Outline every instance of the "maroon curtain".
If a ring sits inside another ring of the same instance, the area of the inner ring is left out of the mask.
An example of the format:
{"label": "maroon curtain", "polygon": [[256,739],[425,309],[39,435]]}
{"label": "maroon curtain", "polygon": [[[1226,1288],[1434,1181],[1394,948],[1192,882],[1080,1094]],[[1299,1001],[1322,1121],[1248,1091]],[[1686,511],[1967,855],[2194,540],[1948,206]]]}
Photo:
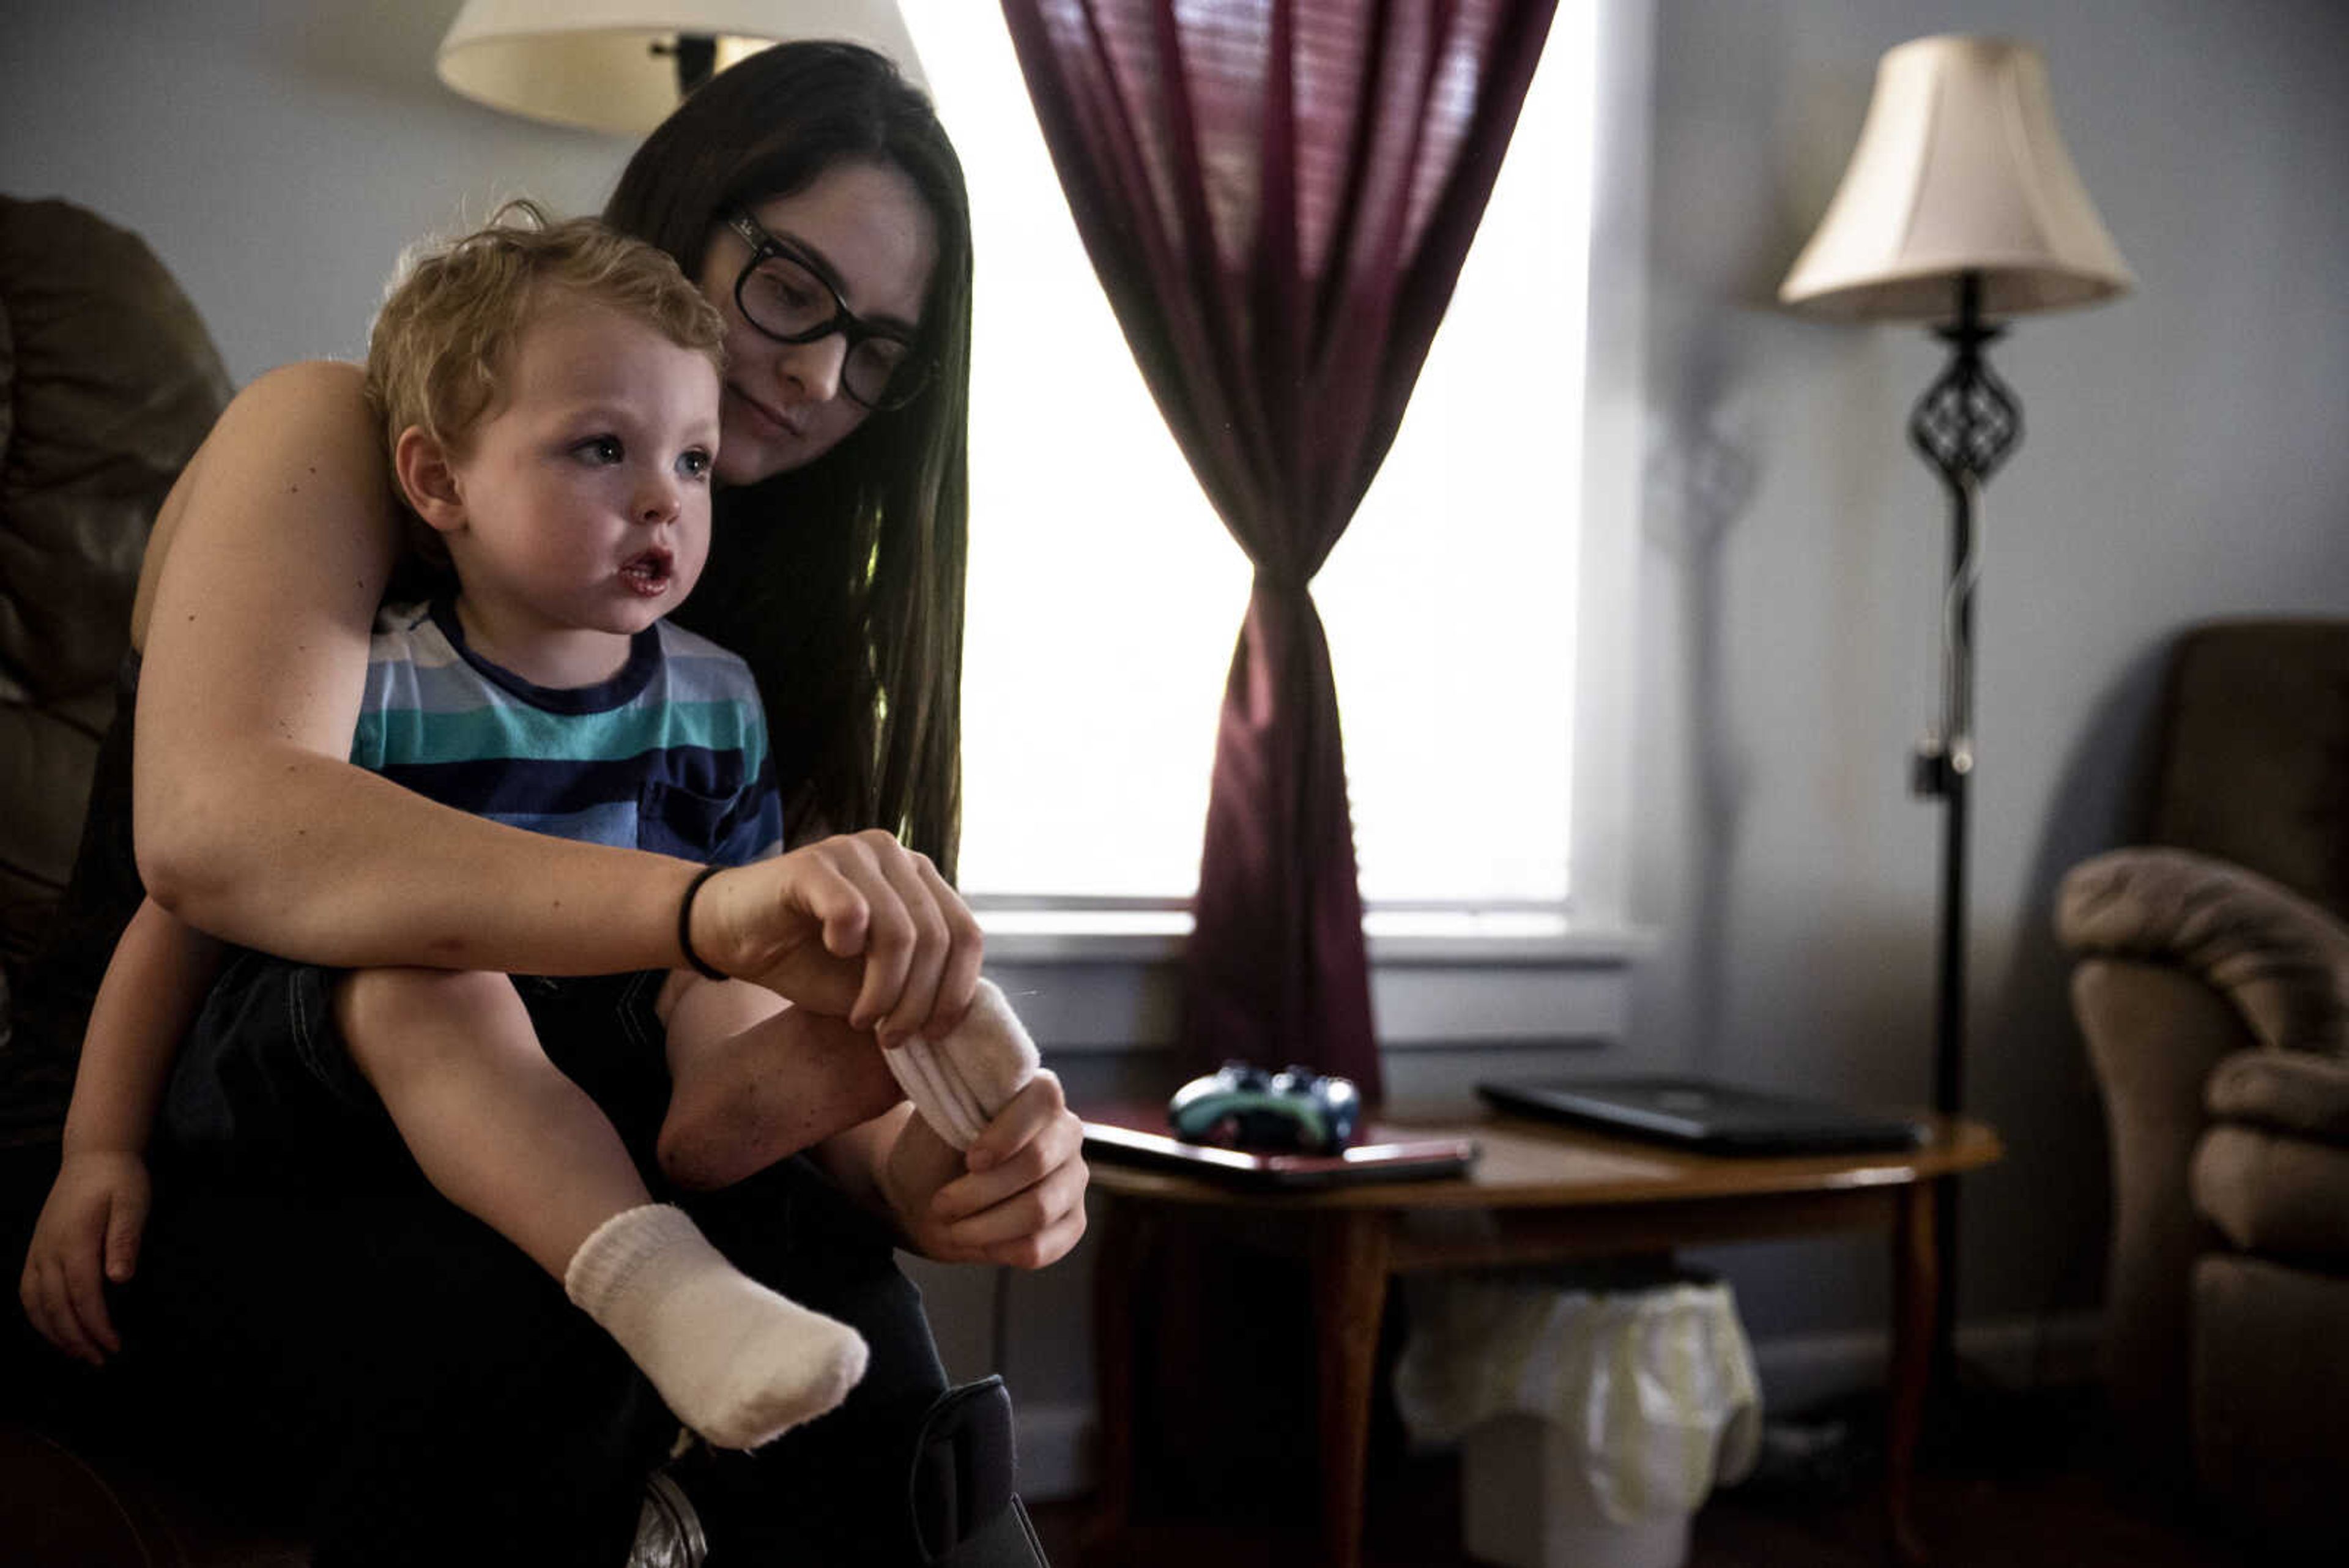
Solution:
{"label": "maroon curtain", "polygon": [[1373,1099],[1381,1090],[1335,689],[1324,631],[1308,586],[1347,525],[1388,449],[1483,211],[1557,0],[1002,0],[1011,36],[1077,224],[1143,374],[1200,483],[1257,571],[1223,705],[1185,991],[1184,1055],[1195,1066],[1236,1057],[1347,1074]]}

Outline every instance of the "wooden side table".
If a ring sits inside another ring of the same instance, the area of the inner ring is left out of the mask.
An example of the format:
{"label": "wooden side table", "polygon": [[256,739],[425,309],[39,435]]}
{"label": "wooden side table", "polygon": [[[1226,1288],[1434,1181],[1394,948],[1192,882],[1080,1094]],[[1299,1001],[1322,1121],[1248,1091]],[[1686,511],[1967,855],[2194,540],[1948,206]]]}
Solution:
{"label": "wooden side table", "polygon": [[1972,1121],[1938,1120],[1919,1149],[1865,1155],[1735,1158],[1696,1154],[1512,1118],[1437,1121],[1389,1118],[1381,1127],[1395,1136],[1473,1136],[1483,1156],[1466,1176],[1286,1194],[1242,1190],[1194,1176],[1096,1159],[1092,1184],[1109,1199],[1094,1280],[1102,1467],[1092,1535],[1109,1542],[1126,1527],[1133,1494],[1135,1344],[1133,1290],[1146,1226],[1154,1212],[1182,1210],[1194,1220],[1265,1239],[1309,1261],[1317,1324],[1317,1411],[1323,1480],[1319,1502],[1325,1562],[1335,1568],[1360,1564],[1373,1366],[1388,1280],[1403,1273],[1651,1253],[1683,1247],[1855,1230],[1879,1230],[1889,1241],[1894,1287],[1885,1502],[1891,1545],[1908,1562],[1923,1557],[1911,1518],[1911,1481],[1929,1378],[1936,1290],[1932,1196],[1937,1184],[1997,1161],[2003,1149],[1993,1130]]}

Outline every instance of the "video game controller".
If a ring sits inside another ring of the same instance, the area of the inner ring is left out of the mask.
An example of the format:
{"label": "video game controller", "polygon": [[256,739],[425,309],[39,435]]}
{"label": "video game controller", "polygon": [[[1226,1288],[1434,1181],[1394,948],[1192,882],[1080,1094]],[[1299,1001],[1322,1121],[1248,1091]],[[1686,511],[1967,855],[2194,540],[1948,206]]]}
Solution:
{"label": "video game controller", "polygon": [[1361,1122],[1361,1103],[1356,1085],[1346,1077],[1316,1075],[1309,1068],[1293,1065],[1276,1075],[1240,1061],[1230,1061],[1216,1073],[1193,1080],[1178,1090],[1169,1102],[1168,1120],[1176,1136],[1184,1140],[1260,1152],[1337,1154],[1351,1144]]}

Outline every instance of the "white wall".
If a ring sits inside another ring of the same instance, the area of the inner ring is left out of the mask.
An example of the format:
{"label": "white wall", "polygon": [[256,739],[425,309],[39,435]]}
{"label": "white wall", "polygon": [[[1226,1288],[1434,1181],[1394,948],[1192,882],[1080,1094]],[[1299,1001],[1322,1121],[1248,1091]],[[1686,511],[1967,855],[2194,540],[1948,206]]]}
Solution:
{"label": "white wall", "polygon": [[191,296],[239,383],[278,363],[308,357],[356,357],[403,247],[422,235],[472,227],[507,196],[528,194],[562,212],[599,208],[633,144],[625,139],[540,127],[470,104],[439,86],[430,61],[458,0],[74,0],[8,5],[0,44],[0,190],[21,198],[66,196],[143,235]]}
{"label": "white wall", "polygon": [[[1769,1084],[1912,1104],[1928,1099],[1939,808],[1907,795],[1904,756],[1933,706],[1935,621],[1949,546],[1940,482],[1906,445],[1907,409],[1940,368],[1940,347],[1915,329],[1835,327],[1790,318],[1769,301],[1842,171],[1883,49],[1930,31],[2011,32],[2041,47],[2074,161],[2142,286],[2115,306],[2021,321],[1991,358],[2024,404],[2025,441],[1989,487],[1979,635],[1970,1106],[2006,1135],[2011,1158],[1965,1185],[1961,1308],[1980,1319],[2093,1303],[2100,1282],[2107,1190],[2101,1113],[2064,997],[2064,968],[2046,926],[2054,885],[2071,863],[2121,838],[2162,649],[2184,622],[2227,614],[2349,612],[2349,325],[2339,280],[2349,255],[2348,9],[2325,0],[2054,0],[1924,4],[1896,0],[1658,1],[1648,371],[1652,434],[1646,531],[1645,766],[1668,809],[1642,826],[1642,888],[1669,947],[1641,977],[1632,1015],[1639,1049]],[[1736,1281],[1751,1323],[1766,1334],[1879,1322],[1884,1262],[1876,1246],[1778,1248],[1741,1260]]]}
{"label": "white wall", "polygon": [[[1861,1099],[1914,1103],[1927,1096],[1936,813],[1905,794],[1905,754],[1932,700],[1932,628],[1946,545],[1938,484],[1905,446],[1906,409],[1940,364],[1921,333],[1822,327],[1782,316],[1768,299],[1841,171],[1882,49],[1935,29],[2013,30],[2044,47],[2074,158],[2143,287],[2116,306],[2024,322],[1993,357],[2026,405],[2027,441],[1990,490],[1981,633],[1972,1106],[2007,1134],[2013,1158],[1968,1185],[1964,1304],[1974,1316],[2014,1318],[2094,1301],[2106,1194],[2100,1114],[2065,1010],[2045,909],[2063,868],[2116,837],[2161,648],[2180,623],[2211,615],[2349,607],[2349,317],[2337,280],[2349,260],[2347,10],[2326,0],[1657,0],[1645,334],[1649,452],[1637,514],[1594,521],[1638,532],[1640,620],[1635,910],[1661,932],[1614,1057]],[[599,205],[627,150],[620,140],[528,126],[446,94],[429,64],[455,0],[398,6],[351,0],[82,0],[11,10],[0,58],[0,191],[70,196],[144,234],[202,311],[238,379],[298,356],[354,353],[401,245],[525,192],[569,211]],[[1829,1335],[1882,1322],[1884,1262],[1877,1246],[1823,1242],[1723,1255],[1759,1335]],[[1082,1252],[1076,1267],[1015,1282],[1004,1347],[1024,1407],[1073,1434],[1090,1394]],[[951,1361],[977,1371],[993,1355],[987,1280],[927,1275]],[[1557,1057],[1537,1035],[1533,1047],[1409,1052],[1390,1075],[1426,1088]],[[1060,992],[1103,998],[1083,1034],[1111,1034],[1148,988],[1130,968],[1057,980]],[[1149,1087],[1149,1062],[1072,1054],[1071,1081],[1092,1092]]]}

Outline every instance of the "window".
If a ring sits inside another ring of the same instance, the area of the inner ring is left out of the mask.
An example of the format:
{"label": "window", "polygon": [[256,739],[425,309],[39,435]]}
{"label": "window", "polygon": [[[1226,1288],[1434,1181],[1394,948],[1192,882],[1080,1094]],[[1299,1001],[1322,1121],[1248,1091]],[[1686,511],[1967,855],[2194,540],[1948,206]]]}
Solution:
{"label": "window", "polygon": [[[1206,500],[1149,396],[1075,232],[999,12],[964,0],[905,0],[904,10],[970,182],[978,259],[971,445],[973,501],[964,698],[965,804],[961,881],[972,896],[1180,903],[1195,885],[1217,714],[1247,595],[1250,568]],[[1585,321],[1593,74],[1590,7],[1561,8],[1488,211],[1392,453],[1313,589],[1332,647],[1363,892],[1375,906],[1562,906],[1569,895]]]}

